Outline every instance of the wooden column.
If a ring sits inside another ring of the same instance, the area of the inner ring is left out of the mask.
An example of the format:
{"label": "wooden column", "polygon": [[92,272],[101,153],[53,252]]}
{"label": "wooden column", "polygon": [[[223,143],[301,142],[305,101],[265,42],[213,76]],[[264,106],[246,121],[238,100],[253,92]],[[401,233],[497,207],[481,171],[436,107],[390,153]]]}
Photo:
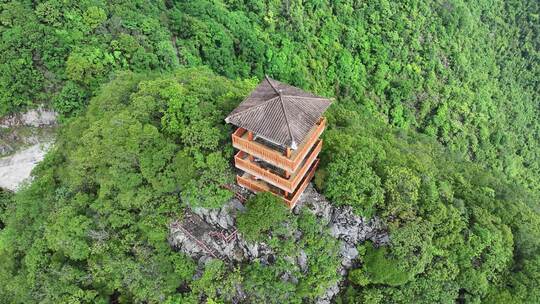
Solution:
{"label": "wooden column", "polygon": [[[285,157],[290,158],[291,154],[291,148],[287,146],[284,152],[284,156],[287,156]],[[289,179],[290,178],[290,174],[286,169],[285,171],[285,178]],[[290,192],[284,191],[284,197],[288,197],[289,193]]]}
{"label": "wooden column", "polygon": [[[247,138],[249,141],[253,141],[254,137],[254,135],[252,131],[248,131]],[[254,157],[250,154],[248,156],[249,161],[253,162],[254,161]]]}
{"label": "wooden column", "polygon": [[[290,147],[286,147],[286,149],[284,153],[284,154],[287,158],[291,158],[290,157],[292,153],[291,149]],[[289,172],[285,170],[285,178],[290,178],[290,174]]]}

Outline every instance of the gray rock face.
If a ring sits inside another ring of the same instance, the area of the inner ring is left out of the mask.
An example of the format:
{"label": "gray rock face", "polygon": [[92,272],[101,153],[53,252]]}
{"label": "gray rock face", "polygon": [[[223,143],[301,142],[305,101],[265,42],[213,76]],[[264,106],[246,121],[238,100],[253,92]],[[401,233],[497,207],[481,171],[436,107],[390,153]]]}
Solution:
{"label": "gray rock face", "polygon": [[21,184],[22,184],[30,178],[33,168],[44,158],[46,153],[52,144],[50,142],[45,144],[37,144],[17,152],[10,156],[4,157],[0,157],[0,188],[4,188],[13,191],[17,191]]}
{"label": "gray rock face", "polygon": [[370,220],[355,215],[350,207],[336,207],[329,202],[324,196],[320,194],[310,185],[306,189],[294,210],[295,214],[298,214],[300,208],[306,208],[319,217],[322,222],[327,224],[331,235],[340,241],[340,245],[341,267],[337,270],[342,276],[342,281],[336,284],[331,286],[326,290],[325,294],[317,299],[316,303],[321,304],[326,304],[331,303],[333,297],[339,293],[340,287],[349,269],[354,265],[354,261],[358,256],[357,246],[366,240],[370,240],[378,246],[386,244],[390,241],[387,234],[379,219],[375,218]]}
{"label": "gray rock face", "polygon": [[314,214],[318,216],[320,220],[328,225],[331,235],[340,240],[351,245],[355,245],[366,240],[371,240],[377,245],[383,245],[388,243],[388,236],[382,224],[378,218],[368,220],[357,215],[353,211],[351,207],[336,207],[310,185],[306,189],[295,208],[294,213],[298,214],[300,208],[306,208]]}
{"label": "gray rock face", "polygon": [[236,232],[235,222],[236,214],[245,207],[238,200],[232,199],[226,205],[219,209],[194,208],[191,213],[185,213],[189,218],[189,223],[173,223],[170,228],[169,241],[170,245],[189,255],[193,258],[201,261],[201,258],[218,258],[228,262],[243,262],[258,259],[265,261],[269,260],[268,256],[273,254],[267,245],[263,243],[249,243],[244,240],[241,235]]}
{"label": "gray rock face", "polygon": [[232,199],[225,205],[219,209],[195,208],[192,209],[193,213],[198,215],[206,222],[212,225],[216,225],[225,230],[234,228],[235,220],[237,212],[242,211],[245,209],[241,202],[236,199]]}
{"label": "gray rock face", "polygon": [[8,144],[4,144],[0,142],[0,156],[9,154],[13,152],[15,150]]}
{"label": "gray rock face", "polygon": [[33,109],[23,113],[17,113],[9,115],[0,119],[0,128],[7,128],[17,126],[27,126],[38,127],[51,125],[56,124],[57,118],[57,113],[53,111],[42,108]]}
{"label": "gray rock face", "polygon": [[24,183],[29,179],[32,170],[44,157],[48,148],[52,146],[54,139],[56,120],[57,116],[55,112],[41,108],[28,111],[24,113],[15,113],[0,118],[0,188],[16,191]]}
{"label": "gray rock face", "polygon": [[358,258],[358,250],[353,246],[342,241],[340,253],[342,257],[342,263],[341,261],[342,266],[348,269],[348,268],[352,267],[352,262],[357,256]]}
{"label": "gray rock face", "polygon": [[[248,243],[238,234],[234,235],[236,230],[235,221],[236,215],[245,208],[237,199],[233,199],[220,209],[213,209],[197,208],[192,210],[194,220],[190,222],[187,228],[191,229],[196,236],[197,241],[178,226],[171,225],[169,239],[169,243],[174,247],[198,260],[201,268],[210,258],[219,258],[227,262],[249,262],[257,259],[264,264],[271,264],[274,260],[274,254],[265,243]],[[345,278],[349,269],[353,266],[359,254],[356,248],[362,242],[369,240],[378,245],[383,245],[389,242],[388,235],[377,218],[368,220],[354,214],[350,207],[336,207],[329,202],[310,185],[301,197],[293,212],[298,215],[301,208],[305,208],[317,216],[323,225],[327,225],[332,236],[339,240],[340,246],[341,267],[337,270]],[[339,293],[343,280],[327,288],[325,294],[315,301],[320,304],[331,303],[332,299]],[[301,250],[299,256],[284,258],[297,265],[302,272],[308,272],[308,256]],[[297,282],[296,278],[285,272],[282,279],[286,281]],[[295,231],[292,236],[298,240],[302,235],[301,231]]]}
{"label": "gray rock face", "polygon": [[340,290],[339,284],[337,283],[335,284],[334,284],[328,288],[324,296],[317,299],[316,303],[321,304],[328,304],[332,303],[332,298],[338,294]]}
{"label": "gray rock face", "polygon": [[304,250],[301,250],[299,255],[297,258],[297,264],[298,264],[301,271],[305,273],[308,270],[307,263],[308,258]]}

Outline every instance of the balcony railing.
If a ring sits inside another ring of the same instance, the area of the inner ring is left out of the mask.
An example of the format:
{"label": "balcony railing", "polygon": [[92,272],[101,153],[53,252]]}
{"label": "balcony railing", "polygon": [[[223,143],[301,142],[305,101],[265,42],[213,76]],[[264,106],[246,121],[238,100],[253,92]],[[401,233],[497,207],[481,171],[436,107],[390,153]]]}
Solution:
{"label": "balcony railing", "polygon": [[293,196],[284,197],[283,194],[271,190],[269,186],[259,181],[250,179],[250,178],[242,176],[237,176],[237,183],[241,186],[249,189],[254,192],[261,192],[268,191],[277,196],[283,199],[287,205],[291,209],[293,209],[299,198],[313,177],[317,168],[320,160],[316,159],[309,169],[309,173],[303,178],[301,183],[297,190],[291,195]]}
{"label": "balcony railing", "polygon": [[293,197],[289,199],[285,198],[286,203],[288,204],[289,208],[293,209],[295,205],[301,195],[307,187],[314,175],[319,163],[319,159],[316,159],[316,160],[312,166],[309,173],[305,176],[302,183],[298,189],[297,189],[293,195]]}
{"label": "balcony railing", "polygon": [[285,178],[276,174],[271,171],[260,166],[248,159],[244,158],[245,154],[242,150],[238,152],[235,157],[235,161],[236,167],[269,183],[281,189],[290,193],[294,192],[300,183],[302,179],[320,152],[322,147],[322,140],[319,140],[298,172],[293,173],[290,178]]}
{"label": "balcony railing", "polygon": [[265,161],[290,173],[295,172],[302,163],[307,154],[316,142],[324,130],[326,123],[326,119],[322,118],[310,132],[304,141],[295,152],[294,151],[290,157],[288,157],[261,144],[243,137],[247,131],[245,129],[239,128],[233,133],[232,138],[233,146],[238,149],[252,155]]}
{"label": "balcony railing", "polygon": [[259,182],[251,180],[251,179],[246,177],[237,175],[237,181],[238,185],[243,186],[241,187],[247,188],[254,192],[263,192],[268,191],[274,193],[272,194],[280,195],[277,193],[273,192],[267,187]]}

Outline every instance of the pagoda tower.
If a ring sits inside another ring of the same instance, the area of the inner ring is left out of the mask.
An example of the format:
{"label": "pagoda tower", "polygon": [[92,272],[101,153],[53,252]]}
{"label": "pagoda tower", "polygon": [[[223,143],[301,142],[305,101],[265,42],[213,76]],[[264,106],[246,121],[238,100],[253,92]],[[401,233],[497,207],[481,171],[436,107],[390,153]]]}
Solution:
{"label": "pagoda tower", "polygon": [[238,107],[231,112],[225,121],[238,127],[232,135],[233,147],[239,150],[235,157],[235,166],[244,173],[237,176],[237,184],[254,192],[268,191],[282,198],[289,208],[293,208],[312,178],[319,162],[318,155],[322,147],[322,141],[320,137],[325,128],[326,120],[322,115],[331,103],[329,99],[312,94],[295,87],[274,80],[266,76],[265,78]]}

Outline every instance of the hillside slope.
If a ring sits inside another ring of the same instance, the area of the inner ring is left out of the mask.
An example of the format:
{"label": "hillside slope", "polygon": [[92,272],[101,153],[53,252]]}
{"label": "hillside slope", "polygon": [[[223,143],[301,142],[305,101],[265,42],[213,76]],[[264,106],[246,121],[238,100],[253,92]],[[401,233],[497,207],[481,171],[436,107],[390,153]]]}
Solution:
{"label": "hillside slope", "polygon": [[[5,226],[0,232],[0,280],[7,283],[0,287],[0,301],[8,303],[60,302],[104,303],[108,301],[136,302],[194,303],[201,301],[231,302],[236,297],[235,286],[240,285],[249,302],[312,302],[338,279],[338,246],[317,218],[307,211],[293,216],[274,196],[256,198],[237,222],[240,233],[251,240],[267,243],[275,253],[273,262],[227,265],[217,260],[205,265],[202,276],[195,276],[196,263],[169,247],[166,238],[169,223],[180,218],[186,207],[221,207],[232,195],[220,185],[232,181],[230,127],[224,125],[223,118],[256,83],[249,81],[233,81],[213,75],[208,69],[179,69],[167,76],[120,75],[93,98],[86,113],[63,126],[54,148],[35,172],[35,182],[15,195],[2,197],[3,214],[0,218]],[[519,302],[537,302],[540,216],[533,210],[537,203],[527,190],[458,157],[450,155],[433,139],[410,132],[396,132],[353,103],[340,103],[328,112],[329,128],[325,135],[325,148],[316,184],[336,206],[352,206],[358,215],[380,217],[390,234],[390,246],[375,249],[368,243],[359,245],[360,256],[341,297],[346,303],[356,303],[359,299],[408,303],[452,302],[456,300],[504,302],[511,296]],[[309,266],[302,272],[290,258],[305,255]]]}
{"label": "hillside slope", "polygon": [[538,1],[419,1],[307,1],[208,1],[169,1],[110,3],[103,1],[82,1],[74,2],[48,1],[33,5],[22,1],[2,4],[2,47],[0,51],[0,114],[18,110],[32,103],[47,103],[66,116],[79,113],[90,96],[118,70],[147,71],[168,71],[180,65],[208,65],[217,73],[231,78],[262,77],[264,73],[286,82],[342,99],[350,99],[373,110],[391,125],[404,129],[414,129],[436,138],[456,153],[499,172],[536,191],[540,188],[538,107],[540,87],[540,29]]}
{"label": "hillside slope", "polygon": [[[538,303],[540,279],[540,107],[540,2],[532,0],[514,1],[415,0],[397,1],[255,1],[227,0],[106,2],[98,0],[54,1],[15,1],[0,4],[0,115],[43,104],[58,111],[62,123],[56,146],[34,172],[35,182],[16,194],[0,192],[0,282],[0,302],[164,303],[231,302],[240,285],[250,302],[313,302],[337,280],[337,244],[309,211],[293,217],[268,198],[255,197],[251,204],[270,207],[243,214],[243,233],[269,245],[277,252],[274,263],[248,263],[231,266],[216,260],[203,266],[170,248],[166,241],[168,223],[181,217],[186,206],[220,207],[233,195],[220,186],[232,181],[230,129],[222,120],[265,74],[337,100],[329,112],[321,165],[313,184],[336,206],[350,206],[358,216],[381,218],[390,236],[390,245],[377,248],[366,242],[358,246],[359,255],[336,303]],[[289,258],[298,256],[306,254],[309,267],[304,271],[296,268]],[[303,236],[291,236],[289,231],[299,231]]]}

